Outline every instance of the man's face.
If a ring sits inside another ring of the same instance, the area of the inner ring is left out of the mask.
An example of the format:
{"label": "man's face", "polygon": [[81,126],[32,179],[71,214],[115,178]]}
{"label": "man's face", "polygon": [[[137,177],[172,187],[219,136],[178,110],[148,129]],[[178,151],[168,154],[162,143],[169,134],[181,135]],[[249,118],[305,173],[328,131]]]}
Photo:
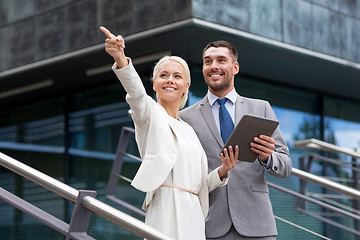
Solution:
{"label": "man's face", "polygon": [[205,51],[203,58],[203,75],[206,82],[208,86],[210,91],[216,95],[221,95],[225,92],[225,95],[233,89],[234,85],[234,75],[238,74],[239,68],[239,64],[233,58],[228,48],[224,47],[211,47]]}

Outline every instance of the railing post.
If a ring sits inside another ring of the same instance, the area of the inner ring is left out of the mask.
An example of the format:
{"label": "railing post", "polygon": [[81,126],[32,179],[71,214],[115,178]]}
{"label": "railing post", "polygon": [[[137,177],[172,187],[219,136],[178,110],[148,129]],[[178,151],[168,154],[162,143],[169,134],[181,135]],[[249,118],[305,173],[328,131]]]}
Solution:
{"label": "railing post", "polygon": [[[310,172],[311,165],[313,160],[313,156],[309,155],[307,158],[307,162],[305,162],[306,157],[300,157],[299,160],[299,166],[300,170],[302,170],[306,172]],[[305,195],[306,195],[307,181],[300,178],[299,181],[300,181],[299,186],[299,193]],[[296,208],[299,209],[306,211],[306,202],[304,199],[298,198],[296,204]]]}
{"label": "railing post", "polygon": [[68,232],[66,236],[66,240],[70,240],[93,239],[95,239],[87,235],[87,230],[91,215],[91,212],[85,208],[82,207],[82,202],[84,197],[86,196],[90,196],[95,198],[97,194],[96,191],[80,190],[79,189],[79,194],[76,201],[70,223]]}
{"label": "railing post", "polygon": [[144,217],[145,216],[145,212],[122,200],[116,197],[115,194],[116,189],[122,168],[123,163],[130,136],[130,135],[135,133],[135,129],[127,127],[123,127],[120,136],[116,154],[116,157],[113,163],[112,169],[110,175],[106,190],[106,198],[117,204],[130,210]]}
{"label": "railing post", "polygon": [[118,182],[119,175],[121,171],[123,163],[124,154],[126,151],[131,132],[133,134],[135,130],[132,128],[127,127],[123,127],[121,133],[117,148],[116,157],[113,163],[112,169],[110,175],[108,183],[106,190],[106,195],[110,195],[111,196],[115,194],[116,187]]}
{"label": "railing post", "polygon": [[[357,159],[356,157],[352,157],[352,168],[353,166],[352,174],[353,178],[352,187],[355,189],[359,190],[359,176],[358,171],[355,170],[358,169],[358,164]],[[353,199],[353,208],[357,210],[359,210],[360,208],[360,201],[357,199]],[[358,231],[360,230],[360,221],[354,220],[354,229]],[[360,236],[356,236],[355,238],[356,240],[360,240]]]}

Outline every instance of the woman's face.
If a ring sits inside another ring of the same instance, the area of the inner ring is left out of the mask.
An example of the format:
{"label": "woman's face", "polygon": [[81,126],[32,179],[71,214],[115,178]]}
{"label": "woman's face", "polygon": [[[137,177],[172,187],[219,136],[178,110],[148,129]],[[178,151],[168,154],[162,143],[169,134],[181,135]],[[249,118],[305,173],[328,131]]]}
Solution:
{"label": "woman's face", "polygon": [[176,102],[179,104],[182,97],[188,90],[189,85],[186,80],[185,70],[181,64],[176,61],[169,60],[162,63],[159,67],[158,73],[153,82],[153,89],[157,94],[157,98],[160,103],[165,103]]}

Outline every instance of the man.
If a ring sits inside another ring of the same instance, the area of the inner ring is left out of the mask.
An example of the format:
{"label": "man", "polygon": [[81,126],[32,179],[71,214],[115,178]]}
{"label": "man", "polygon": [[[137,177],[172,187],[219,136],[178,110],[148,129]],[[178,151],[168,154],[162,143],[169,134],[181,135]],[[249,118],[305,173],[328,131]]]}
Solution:
{"label": "man", "polygon": [[[278,127],[272,136],[259,135],[251,144],[251,149],[258,154],[258,159],[252,163],[240,161],[233,169],[227,186],[219,188],[210,193],[210,210],[208,219],[206,223],[206,239],[219,239],[223,240],[234,239],[276,239],[277,232],[276,225],[269,196],[269,192],[265,177],[265,171],[276,177],[286,177],[291,173],[292,165],[287,146]],[[262,100],[246,98],[237,94],[234,88],[234,77],[239,71],[238,54],[236,48],[231,44],[225,41],[216,41],[208,44],[203,51],[203,75],[208,87],[208,93],[202,100],[180,112],[180,117],[194,128],[208,157],[209,172],[217,167],[220,161],[219,154],[227,138],[223,134],[224,126],[236,125],[244,114],[250,114],[271,119],[277,119],[269,103]],[[217,100],[219,98],[225,98],[225,107],[228,113],[230,122],[225,125],[223,115],[225,111]]]}

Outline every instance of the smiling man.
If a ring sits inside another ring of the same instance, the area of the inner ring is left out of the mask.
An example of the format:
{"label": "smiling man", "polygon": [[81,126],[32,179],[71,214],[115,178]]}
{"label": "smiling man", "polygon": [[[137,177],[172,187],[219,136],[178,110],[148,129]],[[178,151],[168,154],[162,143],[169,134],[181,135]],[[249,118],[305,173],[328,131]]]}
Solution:
{"label": "smiling man", "polygon": [[[276,225],[269,196],[269,192],[265,177],[265,171],[274,176],[284,178],[291,174],[292,164],[287,146],[278,127],[272,136],[261,135],[255,138],[249,147],[258,154],[258,159],[252,163],[240,161],[233,169],[227,186],[215,190],[210,193],[210,202],[209,215],[206,225],[206,238],[226,240],[235,239],[276,239],[277,232]],[[244,114],[249,114],[276,120],[275,114],[268,102],[262,100],[246,98],[238,95],[234,87],[234,77],[239,72],[238,53],[236,48],[231,44],[225,41],[216,41],[208,44],[203,51],[203,75],[208,87],[208,93],[201,101],[179,112],[180,117],[194,128],[207,155],[209,171],[214,170],[221,160],[219,154],[232,130]]]}
{"label": "smiling man", "polygon": [[218,96],[220,98],[224,97],[226,94],[234,88],[234,77],[239,71],[239,64],[237,61],[237,52],[235,48],[231,53],[229,48],[219,46],[219,47],[210,47],[204,49],[203,54],[203,75],[211,93]]}

